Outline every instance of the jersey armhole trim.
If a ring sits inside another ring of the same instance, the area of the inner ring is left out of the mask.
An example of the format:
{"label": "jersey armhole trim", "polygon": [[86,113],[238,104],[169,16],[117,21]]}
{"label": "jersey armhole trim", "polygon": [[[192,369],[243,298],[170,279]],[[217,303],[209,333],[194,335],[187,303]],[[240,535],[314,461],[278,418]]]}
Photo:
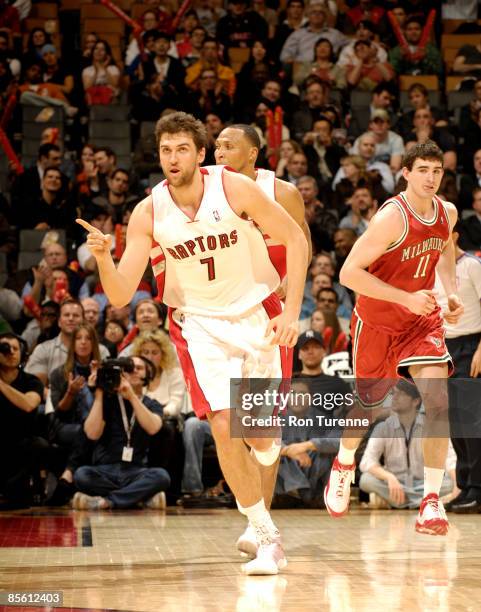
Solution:
{"label": "jersey armhole trim", "polygon": [[451,237],[453,228],[449,213],[446,206],[444,201],[436,195],[435,194],[435,198],[438,202],[438,206],[440,206],[442,210],[443,210],[447,220],[449,231],[449,237]]}
{"label": "jersey armhole trim", "polygon": [[227,196],[225,188],[224,178],[225,174],[224,174],[226,169],[230,171],[236,172],[236,171],[225,165],[222,169],[221,175],[222,187],[225,199],[230,209],[236,217],[245,222],[249,222],[249,219],[243,217],[236,212],[233,208]]}
{"label": "jersey armhole trim", "polygon": [[152,229],[151,227],[152,235],[152,242],[153,244],[155,240],[154,237],[155,219],[154,202],[154,197],[153,193],[151,193],[152,207],[152,212],[151,216],[152,218]]}
{"label": "jersey armhole trim", "polygon": [[404,228],[403,232],[400,237],[387,248],[385,252],[390,252],[395,249],[403,243],[408,233],[409,224],[407,214],[404,208],[400,202],[396,199],[391,199],[384,203],[381,207],[381,209],[390,204],[395,204],[398,208],[402,215],[404,224]]}

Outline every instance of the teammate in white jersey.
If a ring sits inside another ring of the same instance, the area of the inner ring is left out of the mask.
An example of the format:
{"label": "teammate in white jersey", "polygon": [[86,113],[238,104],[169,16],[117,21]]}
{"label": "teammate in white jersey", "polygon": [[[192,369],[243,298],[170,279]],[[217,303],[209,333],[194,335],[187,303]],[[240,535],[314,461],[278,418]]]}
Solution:
{"label": "teammate in white jersey", "polygon": [[[295,186],[287,182],[276,178],[274,172],[266,169],[256,168],[255,164],[257,159],[261,144],[256,130],[247,124],[234,124],[222,130],[217,139],[215,146],[215,156],[217,164],[226,165],[236,171],[241,173],[255,181],[268,197],[276,200],[294,220],[304,232],[310,249],[310,235],[309,228],[305,220],[305,206],[301,195]],[[277,292],[283,298],[287,286],[286,265],[286,248],[268,235],[264,235],[269,252],[269,256],[281,279],[281,284]],[[270,507],[275,486],[279,462],[279,458],[272,466],[260,466],[262,478],[265,507]],[[237,546],[240,552],[251,556],[256,549],[253,529],[249,525],[244,534],[238,539]]]}
{"label": "teammate in white jersey", "polygon": [[[256,130],[247,124],[234,124],[222,130],[217,139],[215,145],[215,158],[217,164],[224,164],[236,171],[254,180],[265,193],[283,207],[302,229],[310,247],[310,233],[308,225],[305,219],[305,206],[301,194],[293,184],[276,178],[274,172],[263,168],[256,168],[255,164],[258,156],[261,144]],[[287,278],[286,273],[286,256],[285,247],[269,235],[265,235],[271,261],[281,277],[282,287],[278,293],[282,298],[285,294]],[[309,259],[311,254],[309,249]]]}
{"label": "teammate in white jersey", "polygon": [[[272,438],[262,437],[231,438],[229,379],[247,377],[279,378],[286,375],[281,357],[296,344],[298,333],[297,322],[300,310],[307,264],[308,246],[302,231],[282,207],[265,195],[256,184],[245,176],[217,167],[201,169],[207,138],[204,125],[186,113],[176,112],[159,120],[156,129],[160,161],[166,180],[135,208],[128,225],[126,250],[116,268],[110,253],[110,238],[81,219],[77,221],[88,230],[87,244],[96,258],[103,287],[112,304],[118,307],[129,302],[140,281],[152,249],[162,251],[164,270],[155,272],[170,312],[171,332],[198,417],[209,419],[223,473],[238,502],[239,509],[254,528],[259,546],[256,558],[243,566],[246,574],[276,574],[286,563],[278,532],[264,503],[259,464],[271,465],[277,461],[281,447]],[[267,247],[259,239],[260,233],[257,227],[262,227],[273,239],[286,246],[288,285],[284,310],[273,292],[281,279],[268,259]]]}

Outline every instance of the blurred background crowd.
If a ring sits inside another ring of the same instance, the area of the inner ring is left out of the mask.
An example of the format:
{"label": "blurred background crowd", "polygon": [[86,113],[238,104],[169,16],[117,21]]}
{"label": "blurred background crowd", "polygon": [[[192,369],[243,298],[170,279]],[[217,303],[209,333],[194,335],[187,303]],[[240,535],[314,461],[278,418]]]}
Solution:
{"label": "blurred background crowd", "polygon": [[[315,389],[347,384],[341,378],[349,376],[349,325],[355,297],[337,282],[340,266],[382,202],[406,187],[401,174],[401,155],[416,143],[434,140],[444,152],[445,172],[439,195],[457,206],[460,220],[456,228],[459,274],[465,279],[470,318],[447,332],[454,351],[470,344],[459,375],[478,376],[481,370],[481,265],[474,255],[481,251],[481,9],[478,0],[383,0],[311,0],[220,0],[75,1],[0,1],[0,332],[0,404],[4,404],[0,453],[0,490],[5,504],[65,504],[75,495],[77,507],[131,507],[141,502],[159,508],[168,503],[230,505],[233,501],[220,477],[208,424],[195,418],[174,350],[167,335],[166,307],[157,301],[152,272],[148,268],[130,306],[118,309],[109,304],[99,281],[95,260],[85,246],[85,232],[73,221],[78,215],[112,237],[112,255],[118,259],[124,249],[126,224],[135,205],[162,179],[154,137],[155,120],[176,109],[190,112],[206,124],[209,140],[205,164],[214,164],[215,140],[224,127],[237,121],[254,126],[263,144],[256,164],[299,187],[312,237],[313,257],[306,281],[295,370]],[[318,494],[337,449],[340,431],[326,430],[320,438],[307,430],[285,439],[275,500],[280,505],[323,506]],[[96,420],[97,374],[102,359],[120,356],[134,358],[121,395],[130,406],[138,396],[160,420],[137,421],[129,431],[115,408],[101,432]],[[481,448],[477,441],[456,441],[447,468],[452,478],[446,490],[472,511],[481,510]],[[377,471],[388,451],[375,447],[361,463],[366,491],[395,506],[415,505],[415,493],[399,493],[409,461]],[[128,479],[98,468],[121,464],[126,433],[138,444]],[[404,411],[408,402],[416,418],[420,400],[404,387],[394,393],[392,410]],[[107,479],[126,495],[112,498]],[[23,400],[4,386],[17,388]]]}

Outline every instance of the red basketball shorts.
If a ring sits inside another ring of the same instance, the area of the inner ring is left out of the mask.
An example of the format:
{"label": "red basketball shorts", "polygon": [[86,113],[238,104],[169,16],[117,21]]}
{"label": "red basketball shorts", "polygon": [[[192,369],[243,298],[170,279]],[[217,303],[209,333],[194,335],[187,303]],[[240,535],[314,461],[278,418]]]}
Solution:
{"label": "red basketball shorts", "polygon": [[445,343],[445,335],[441,316],[425,317],[421,323],[408,329],[403,334],[393,335],[367,325],[362,321],[354,310],[351,322],[351,336],[353,343],[353,366],[359,400],[364,406],[371,407],[381,404],[392,388],[400,377],[409,378],[409,366],[425,364],[448,364],[450,375],[453,370],[452,360]]}

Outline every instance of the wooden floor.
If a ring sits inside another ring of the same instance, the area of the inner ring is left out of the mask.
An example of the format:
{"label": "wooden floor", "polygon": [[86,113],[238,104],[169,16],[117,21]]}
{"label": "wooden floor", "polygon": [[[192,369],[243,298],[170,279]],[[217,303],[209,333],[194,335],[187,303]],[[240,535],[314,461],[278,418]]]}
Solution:
{"label": "wooden floor", "polygon": [[324,511],[308,510],[273,511],[274,518],[282,533],[289,564],[282,574],[272,577],[244,577],[241,572],[241,561],[234,548],[234,542],[244,527],[244,520],[236,510],[183,511],[174,509],[164,514],[152,511],[93,513],[43,509],[0,514],[0,591],[62,590],[64,608],[72,610],[167,611],[231,611],[242,612],[288,610],[328,610],[333,612],[362,611],[476,611],[481,609],[481,515],[451,516],[450,534],[444,538],[419,535],[413,531],[415,512],[355,509],[347,518],[333,520]]}

